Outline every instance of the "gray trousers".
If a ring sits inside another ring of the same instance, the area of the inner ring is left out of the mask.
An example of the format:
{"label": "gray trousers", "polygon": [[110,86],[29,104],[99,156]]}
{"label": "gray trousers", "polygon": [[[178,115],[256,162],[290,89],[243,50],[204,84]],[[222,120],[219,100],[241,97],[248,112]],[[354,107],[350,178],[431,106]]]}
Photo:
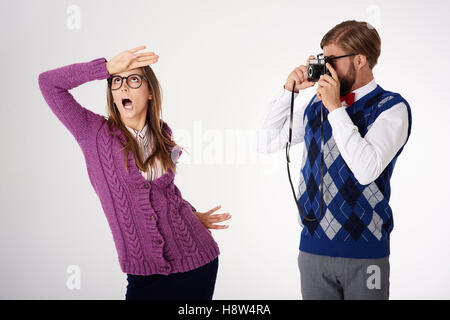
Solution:
{"label": "gray trousers", "polygon": [[371,300],[389,300],[389,273],[390,269],[389,260],[389,256],[384,258],[376,259],[358,259],[334,257],[312,254],[299,250],[298,260],[298,264],[300,272],[301,288],[302,296],[304,300],[354,300],[358,299]]}

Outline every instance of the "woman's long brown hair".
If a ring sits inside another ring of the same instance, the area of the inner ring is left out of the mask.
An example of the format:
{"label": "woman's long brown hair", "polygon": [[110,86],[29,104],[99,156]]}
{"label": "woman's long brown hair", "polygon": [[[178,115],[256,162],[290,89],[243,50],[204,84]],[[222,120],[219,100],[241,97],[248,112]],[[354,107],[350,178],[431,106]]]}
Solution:
{"label": "woman's long brown hair", "polygon": [[123,123],[120,117],[119,111],[115,105],[110,87],[107,88],[107,100],[108,116],[107,125],[112,135],[114,136],[113,128],[117,128],[122,132],[126,139],[125,143],[122,143],[122,150],[124,150],[124,163],[126,171],[128,172],[127,162],[129,151],[133,153],[138,168],[143,171],[148,171],[148,164],[153,167],[156,160],[159,160],[164,171],[171,169],[173,173],[176,173],[176,169],[169,151],[177,144],[173,141],[169,132],[163,128],[163,122],[160,117],[162,105],[162,94],[159,82],[150,66],[141,67],[143,74],[148,80],[143,82],[147,84],[152,98],[149,102],[147,112],[146,122],[153,140],[153,153],[147,159],[143,159],[138,143]]}

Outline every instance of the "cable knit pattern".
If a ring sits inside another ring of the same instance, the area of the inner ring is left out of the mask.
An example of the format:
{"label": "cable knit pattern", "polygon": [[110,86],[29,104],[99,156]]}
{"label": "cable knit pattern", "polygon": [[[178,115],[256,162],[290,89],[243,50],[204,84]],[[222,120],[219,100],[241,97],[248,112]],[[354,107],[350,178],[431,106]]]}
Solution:
{"label": "cable knit pattern", "polygon": [[[143,252],[138,233],[135,227],[135,222],[130,207],[130,202],[116,174],[116,170],[112,153],[112,137],[108,134],[100,134],[101,143],[97,144],[97,149],[99,153],[104,174],[112,196],[116,214],[119,220],[119,227],[121,227],[121,235],[126,237],[128,241],[126,243],[126,251],[129,256],[124,258],[130,260],[133,273],[138,267],[135,266],[141,261],[145,262]],[[144,263],[145,269],[148,269],[148,265]],[[108,129],[105,125],[104,128]]]}
{"label": "cable knit pattern", "polygon": [[189,235],[193,233],[192,232],[178,212],[181,203],[181,199],[175,194],[173,186],[167,188],[166,193],[167,197],[169,200],[169,222],[172,229],[175,230],[176,240],[179,250],[187,253],[188,254],[198,254],[198,248],[192,237]]}
{"label": "cable knit pattern", "polygon": [[[157,179],[148,182],[139,171],[132,152],[128,154],[126,171],[124,165],[124,153],[120,149],[125,138],[119,129],[113,128],[114,138],[111,134],[104,117],[81,106],[68,91],[88,81],[105,79],[109,77],[104,57],[85,63],[78,63],[41,73],[39,77],[39,85],[43,95],[51,110],[74,137],[80,146],[84,156],[90,181],[100,201],[112,233],[121,269],[125,273],[141,275],[161,274],[165,275],[193,270],[214,260],[220,253],[218,246],[208,230],[200,222],[193,212],[195,208],[183,198],[181,193],[174,183],[174,174],[170,169]],[[163,129],[172,137],[172,129],[162,120]]]}

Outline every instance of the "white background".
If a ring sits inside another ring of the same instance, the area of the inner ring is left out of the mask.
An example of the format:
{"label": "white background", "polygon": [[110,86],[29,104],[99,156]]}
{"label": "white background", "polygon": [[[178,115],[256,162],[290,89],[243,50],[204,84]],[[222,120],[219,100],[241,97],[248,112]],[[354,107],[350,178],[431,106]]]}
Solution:
{"label": "white background", "polygon": [[[212,232],[222,251],[214,299],[301,299],[297,261],[300,229],[287,176],[284,150],[269,155],[256,153],[256,131],[270,99],[279,91],[291,69],[305,62],[308,55],[320,53],[320,40],[327,31],[340,22],[350,19],[371,22],[379,31],[382,41],[382,52],[374,72],[377,83],[387,90],[400,93],[411,104],[413,125],[410,139],[397,162],[391,182],[391,202],[395,224],[391,237],[391,299],[449,299],[450,271],[448,185],[449,54],[450,6],[448,1],[256,1],[110,1],[1,1],[0,6],[1,45],[0,164],[0,299],[124,299],[127,276],[120,271],[112,236],[99,201],[89,181],[82,152],[75,140],[53,114],[42,97],[37,84],[38,73],[72,63],[89,61],[99,57],[110,58],[119,52],[143,44],[160,55],[160,61],[153,66],[164,92],[163,117],[174,130],[176,141],[190,152],[183,154],[175,181],[186,199],[200,211],[206,211],[221,203],[223,212],[231,212],[230,229]],[[98,113],[106,114],[106,81],[94,81],[74,89],[72,93],[82,105]],[[81,288],[72,290],[67,287],[67,267],[77,265],[81,271]],[[302,145],[291,148],[293,182],[298,182]],[[310,88],[299,96],[296,106],[310,99],[316,88]],[[80,11],[78,22],[68,10],[72,4]]]}

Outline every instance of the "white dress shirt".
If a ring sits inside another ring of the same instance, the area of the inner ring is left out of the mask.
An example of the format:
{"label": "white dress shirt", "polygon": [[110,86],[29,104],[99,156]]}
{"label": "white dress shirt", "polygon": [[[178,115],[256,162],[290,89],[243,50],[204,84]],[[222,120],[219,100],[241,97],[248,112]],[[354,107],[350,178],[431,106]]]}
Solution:
{"label": "white dress shirt", "polygon": [[[376,180],[406,141],[408,130],[408,114],[406,106],[403,102],[397,104],[380,114],[369,128],[363,139],[345,109],[349,107],[344,101],[341,108],[336,109],[328,114],[328,120],[332,128],[332,134],[341,155],[359,183],[365,185]],[[278,97],[272,100],[269,105],[266,113],[262,120],[258,137],[258,152],[270,153],[284,148],[288,141],[289,127],[290,101],[292,92],[283,88]],[[308,103],[294,111],[293,120],[291,146],[304,141],[303,115]],[[374,79],[365,85],[353,91],[355,95],[355,102],[365,95],[374,90],[377,86]],[[296,98],[298,93],[293,93]]]}

